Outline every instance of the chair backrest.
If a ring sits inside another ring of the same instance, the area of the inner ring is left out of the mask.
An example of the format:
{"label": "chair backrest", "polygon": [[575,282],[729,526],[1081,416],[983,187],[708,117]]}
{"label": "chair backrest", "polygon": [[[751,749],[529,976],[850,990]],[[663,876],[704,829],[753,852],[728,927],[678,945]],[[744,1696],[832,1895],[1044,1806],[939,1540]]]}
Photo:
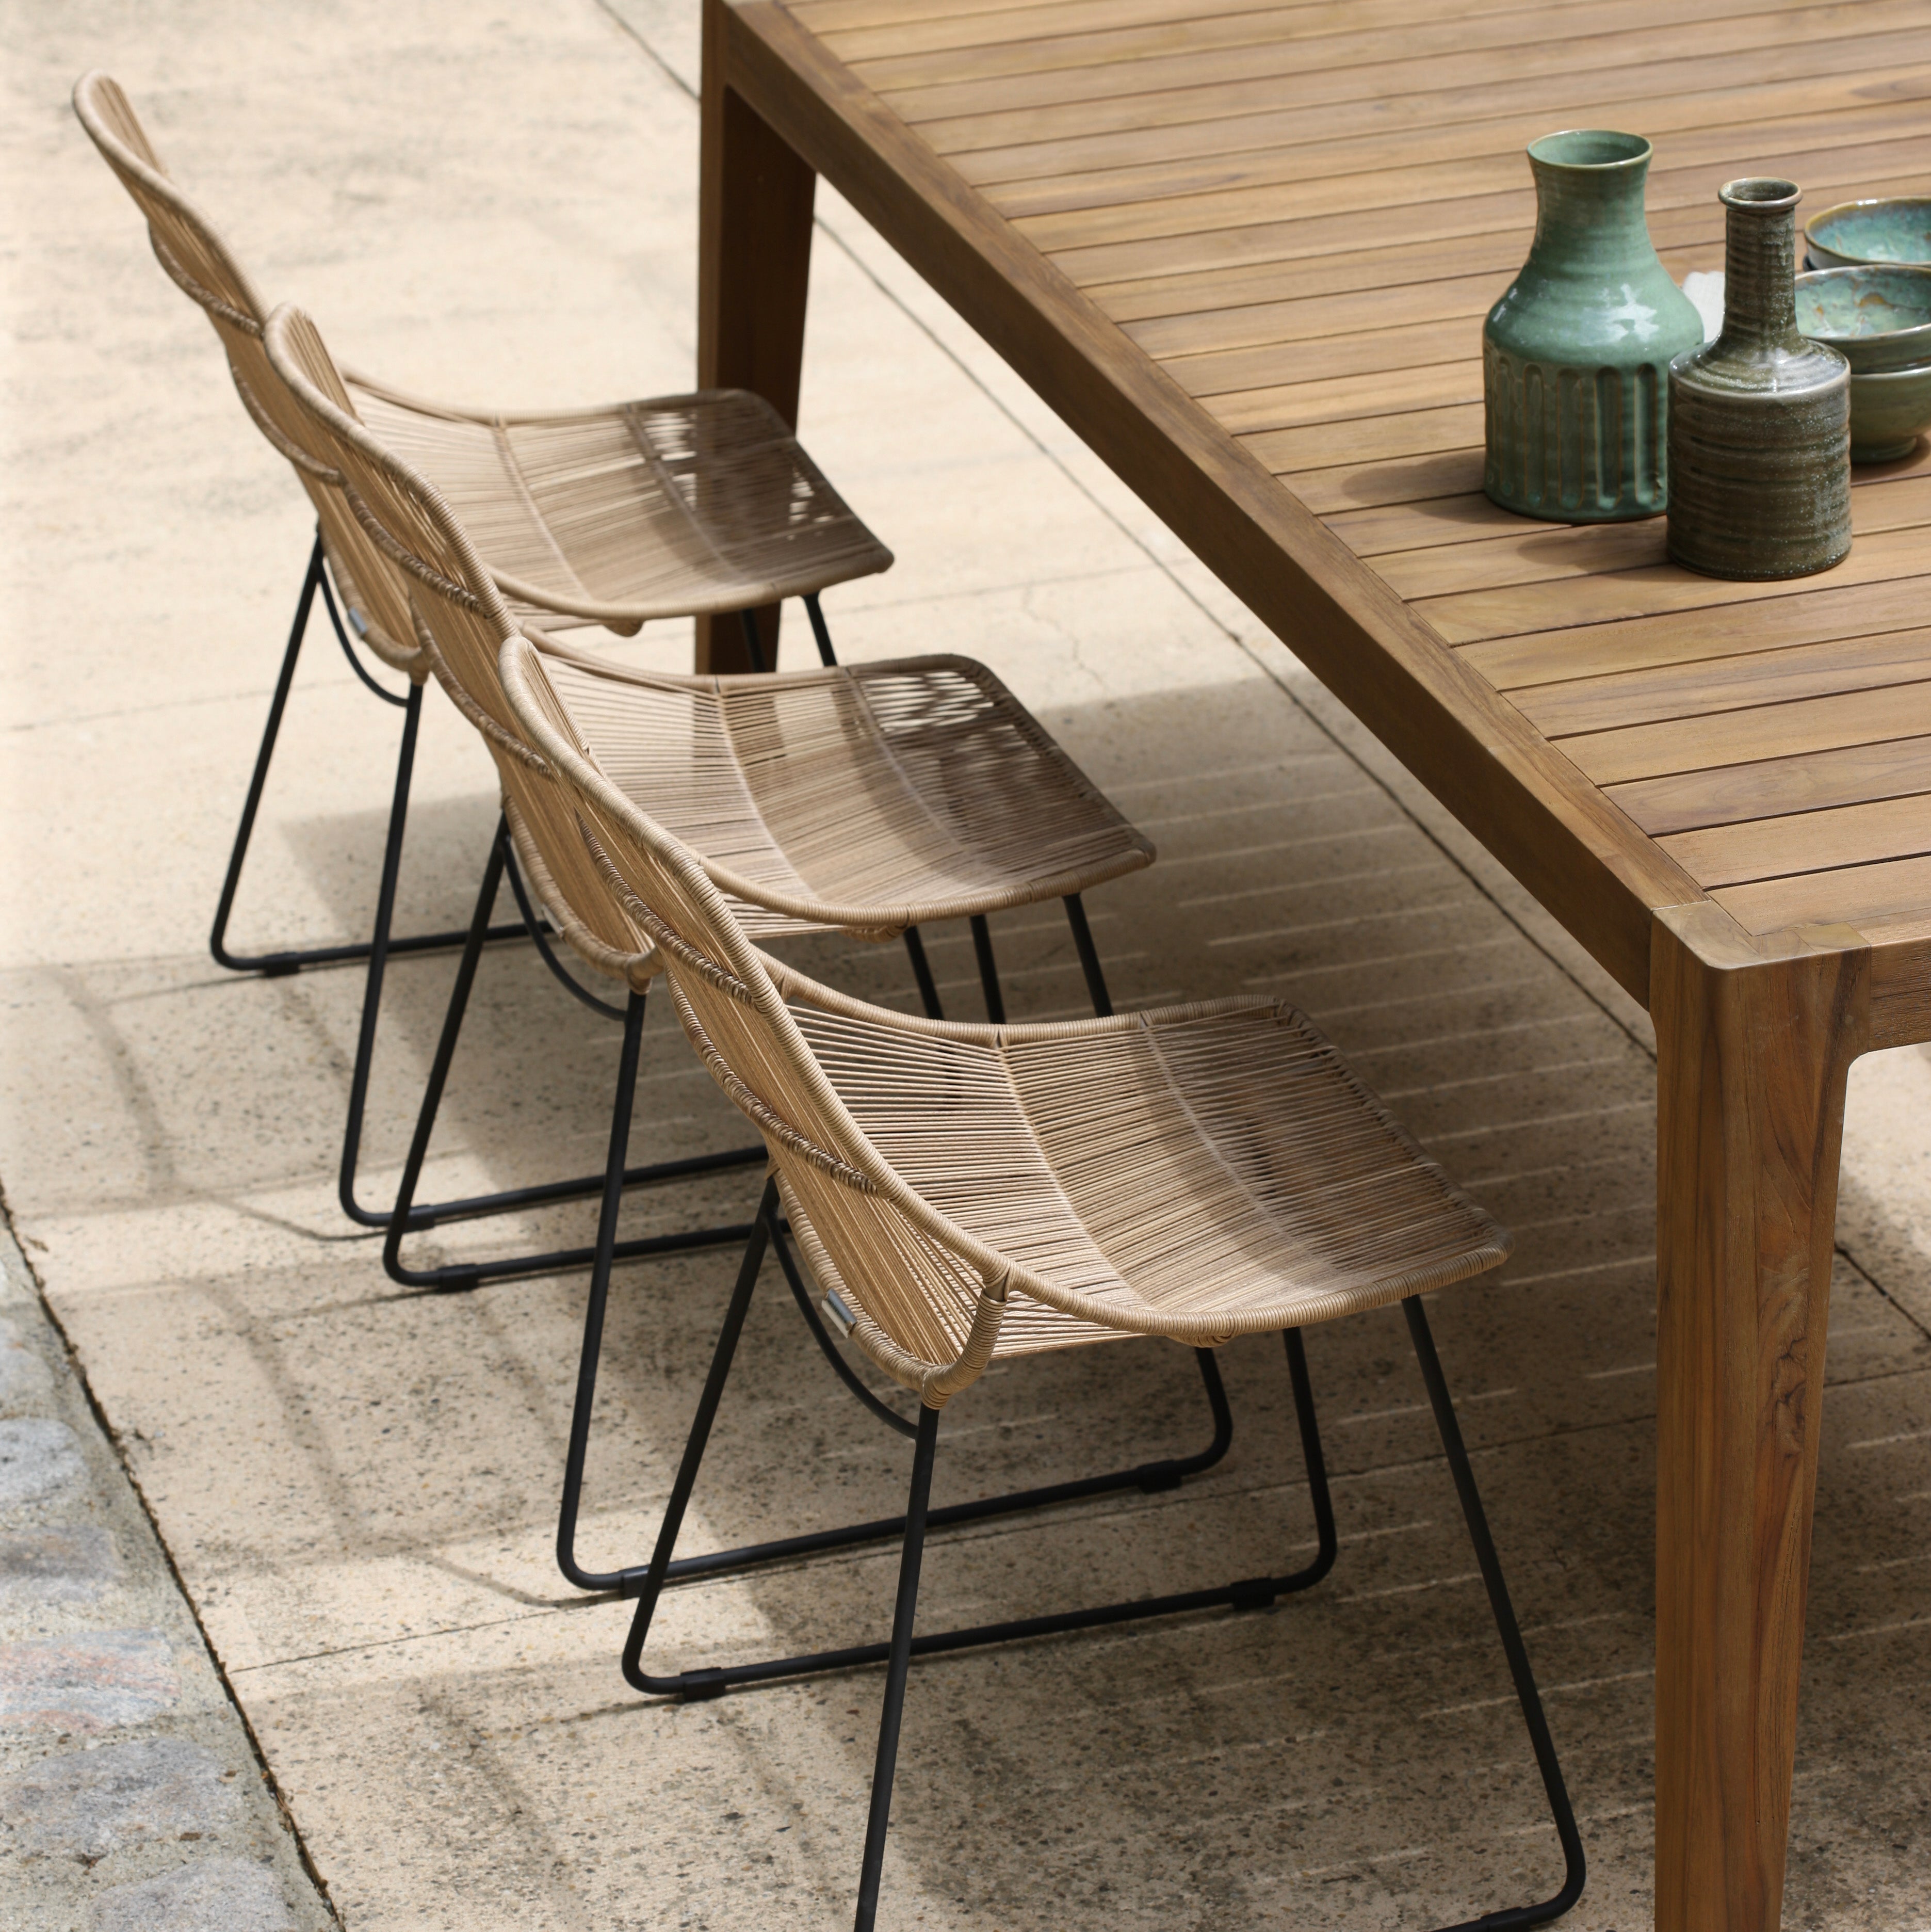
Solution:
{"label": "chair backrest", "polygon": [[502,778],[505,806],[534,844],[566,913],[600,946],[621,959],[638,960],[651,953],[651,941],[625,918],[601,884],[577,831],[574,816],[543,756],[526,742],[498,682],[498,661],[505,639],[521,634],[504,598],[454,512],[430,480],[376,440],[355,414],[346,388],[311,319],[290,304],[275,309],[264,329],[263,348],[279,385],[303,418],[305,436],[325,454],[339,480],[336,488],[361,534],[407,586],[412,632],[429,670],[487,742]]}
{"label": "chair backrest", "polygon": [[413,668],[418,656],[411,640],[406,593],[347,512],[337,490],[334,466],[315,447],[303,413],[289,398],[265,356],[262,341],[267,309],[228,245],[196,206],[172,182],[124,92],[112,76],[96,70],[82,76],[73,91],[75,112],[86,132],[146,218],[152,250],[168,275],[207,315],[223,345],[233,381],[247,413],[273,447],[291,463],[314,505],[337,582],[363,634],[389,662]]}
{"label": "chair backrest", "polygon": [[502,776],[506,808],[519,814],[570,915],[610,951],[657,956],[688,1034],[714,1076],[763,1132],[787,1194],[805,1210],[818,1268],[850,1287],[868,1315],[868,1346],[929,1400],[943,1400],[949,1374],[970,1381],[989,1358],[1011,1266],[913,1194],[879,1154],[839,1100],[749,938],[700,856],[642,812],[598,765],[455,514],[433,484],[375,438],[354,414],[347,392],[312,321],[290,304],[271,314],[262,338],[268,359],[340,476],[340,490],[361,530],[409,581],[416,632],[435,676],[486,740]]}
{"label": "chair backrest", "polygon": [[[821,1278],[827,1269],[868,1313],[867,1344],[880,1360],[932,1400],[949,1393],[948,1372],[969,1381],[989,1356],[1012,1263],[976,1240],[907,1187],[848,1112],[727,898],[694,854],[609,780],[577,734],[539,652],[527,638],[512,633],[503,646],[499,681],[526,739],[562,784],[601,886],[627,921],[656,944],[682,1024],[715,1079],[763,1132],[788,1200],[804,1210],[804,1232]],[[814,1030],[835,1040],[841,1022],[814,1016]]]}

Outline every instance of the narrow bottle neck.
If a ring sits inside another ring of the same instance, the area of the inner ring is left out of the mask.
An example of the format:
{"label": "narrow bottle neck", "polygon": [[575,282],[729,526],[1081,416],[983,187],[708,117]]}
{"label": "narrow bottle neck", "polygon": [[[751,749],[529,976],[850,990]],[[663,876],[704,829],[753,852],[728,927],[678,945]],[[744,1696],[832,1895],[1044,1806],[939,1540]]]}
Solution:
{"label": "narrow bottle neck", "polygon": [[1564,252],[1636,250],[1648,253],[1651,247],[1645,214],[1644,188],[1647,166],[1613,169],[1573,167],[1538,162],[1533,164],[1537,196],[1536,248]]}
{"label": "narrow bottle neck", "polygon": [[1727,209],[1724,333],[1732,339],[1767,346],[1786,342],[1797,335],[1794,287],[1795,218],[1793,208],[1760,209],[1732,205]]}

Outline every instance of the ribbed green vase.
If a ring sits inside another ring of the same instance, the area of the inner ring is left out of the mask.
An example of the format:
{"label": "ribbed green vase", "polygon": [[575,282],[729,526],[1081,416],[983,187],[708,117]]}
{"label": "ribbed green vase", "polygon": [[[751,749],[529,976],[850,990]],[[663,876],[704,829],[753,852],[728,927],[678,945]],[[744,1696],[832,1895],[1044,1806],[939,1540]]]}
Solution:
{"label": "ribbed green vase", "polygon": [[1541,137],[1527,149],[1538,196],[1537,230],[1528,260],[1484,323],[1486,494],[1500,506],[1520,513],[1564,523],[1621,520],[1652,516],[1667,508],[1667,369],[1672,357],[1702,342],[1702,319],[1660,263],[1646,228],[1643,192],[1652,149],[1642,136],[1609,130],[1576,129]]}

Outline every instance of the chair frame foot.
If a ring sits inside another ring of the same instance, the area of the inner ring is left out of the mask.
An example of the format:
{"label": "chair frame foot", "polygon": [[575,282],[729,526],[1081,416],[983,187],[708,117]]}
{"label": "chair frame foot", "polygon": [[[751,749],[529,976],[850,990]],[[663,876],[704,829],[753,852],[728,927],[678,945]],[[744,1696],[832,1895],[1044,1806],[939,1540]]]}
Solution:
{"label": "chair frame foot", "polygon": [[[1149,1494],[1165,1491],[1218,1464],[1227,1454],[1234,1435],[1232,1414],[1212,1351],[1195,1351],[1212,1415],[1214,1431],[1205,1448],[1186,1456],[1161,1459],[1114,1471],[946,1506],[930,1514],[931,1526],[940,1528],[1052,1507],[1099,1495],[1135,1488]],[[649,1564],[601,1572],[585,1568],[575,1548],[612,1261],[616,1258],[613,1214],[606,1213],[589,1297],[556,1540],[559,1568],[566,1580],[580,1589],[638,1598],[649,1586]],[[906,1519],[895,1516],[673,1559],[664,1573],[668,1582],[718,1575],[903,1536]],[[827,1333],[790,1249],[774,1189],[769,1185],[758,1208],[756,1240],[760,1257],[766,1244],[775,1249],[801,1316],[835,1374],[864,1407],[893,1431],[911,1438],[919,1426],[892,1411],[859,1378]],[[740,1283],[747,1307],[757,1275],[754,1269],[749,1288]],[[622,1157],[613,1130],[613,1162]]]}
{"label": "chair frame foot", "polygon": [[595,1245],[416,1268],[406,1264],[400,1252],[404,1237],[448,1222],[478,1219],[566,1200],[602,1194],[612,1242],[609,1260],[643,1258],[743,1240],[751,1224],[734,1223],[615,1243],[615,1207],[626,1188],[677,1182],[768,1160],[762,1144],[637,1166],[624,1165],[646,997],[636,991],[616,1012],[625,1026],[617,1088],[622,1134],[613,1126],[616,1170],[438,1202],[418,1204],[415,1198],[455,1053],[493,906],[505,871],[514,865],[507,824],[499,817],[394,1205],[379,1221],[385,1231],[385,1270],[400,1286],[431,1292],[464,1292],[488,1282],[555,1273],[598,1263],[604,1236]]}
{"label": "chair frame foot", "polygon": [[[1162,1616],[1219,1609],[1258,1610],[1321,1582],[1335,1563],[1338,1538],[1304,1346],[1298,1330],[1282,1331],[1317,1535],[1316,1557],[1300,1570],[1201,1589],[922,1635],[913,1630],[925,1537],[942,1515],[928,1508],[939,1414],[922,1408],[917,1426],[893,1625],[890,1639],[745,1664],[661,1674],[646,1671],[642,1657],[655,1606],[678,1564],[673,1552],[741,1334],[766,1246],[776,1231],[775,1181],[768,1183],[661,1523],[651,1564],[643,1578],[622,1656],[623,1676],[632,1688],[649,1695],[687,1700],[713,1697],[731,1689],[884,1662],[887,1672],[855,1922],[857,1932],[870,1932],[875,1920],[906,1686],[913,1658]],[[1536,1904],[1502,1908],[1442,1929],[1442,1932],[1508,1932],[1558,1918],[1579,1898],[1587,1876],[1584,1848],[1421,1300],[1412,1297],[1402,1304],[1414,1348],[1564,1855],[1565,1880],[1558,1892]]]}
{"label": "chair frame foot", "polygon": [[[252,953],[235,952],[227,944],[227,930],[314,601],[319,592],[342,651],[361,682],[383,702],[406,711],[419,703],[419,686],[400,695],[387,690],[371,676],[353,648],[329,583],[319,530],[313,544],[284,654],[224,877],[209,939],[210,953],[217,964],[229,970],[280,977],[314,968],[352,964],[369,959],[379,940]],[[463,930],[391,937],[380,914],[380,944],[387,954],[412,954],[451,950],[465,940]],[[390,850],[399,851],[406,814],[408,785],[406,772],[398,782],[385,839],[385,872],[388,872]],[[492,940],[521,936],[522,927],[508,926],[491,930]],[[406,754],[412,761],[414,735],[412,722],[405,721]]]}

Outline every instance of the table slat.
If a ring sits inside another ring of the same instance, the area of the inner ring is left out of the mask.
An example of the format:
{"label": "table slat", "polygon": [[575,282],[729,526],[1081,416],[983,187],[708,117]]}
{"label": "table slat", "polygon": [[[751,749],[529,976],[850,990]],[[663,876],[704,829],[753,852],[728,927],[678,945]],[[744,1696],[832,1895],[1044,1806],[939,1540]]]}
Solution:
{"label": "table slat", "polygon": [[[1491,291],[1490,303],[1506,289],[1526,251],[1527,234],[1513,232],[1424,242],[1406,250],[1396,268],[1382,250],[1336,250],[1305,257],[1267,259],[1252,263],[1088,286],[1081,292],[1099,312],[1123,326],[1145,317],[1201,314],[1204,304],[1220,304],[1231,309],[1290,301],[1320,305],[1338,295],[1358,293],[1378,298],[1380,317],[1387,326],[1426,319],[1433,313],[1432,292],[1445,281],[1481,276]],[[1678,278],[1690,268],[1722,261],[1720,222],[1699,225],[1683,244],[1666,238],[1658,244],[1662,260]]]}
{"label": "table slat", "polygon": [[[1648,205],[1653,220],[1682,209],[1702,209],[1740,164],[1790,177],[1832,178],[1897,176],[1921,168],[1931,148],[1921,105],[1885,115],[1821,116],[1780,123],[1772,130],[1741,130],[1725,152],[1692,156],[1670,151],[1658,154],[1649,175]],[[1525,170],[1520,153],[1511,152],[1432,171],[1430,197],[1417,210],[1408,170],[1385,168],[1296,184],[1297,215],[1304,221],[1322,214],[1411,218],[1397,234],[1454,232],[1450,225],[1474,220],[1484,228],[1534,221],[1534,193],[1520,180]],[[1031,214],[1002,208],[1047,254],[1270,223],[1279,210],[1279,182],[1264,180],[1204,192],[1082,204],[1057,212]],[[1902,131],[1908,114],[1916,124]]]}
{"label": "table slat", "polygon": [[[1426,68],[1411,76],[1420,84],[1415,93],[1328,98],[1317,87],[1294,92],[1304,139],[1309,142],[1387,129],[1477,122],[1536,108],[1554,115],[1554,99],[1567,106],[1572,121],[1599,102],[1669,94],[1675,88],[1742,88],[1789,78],[1794,47],[1810,76],[1881,72],[1889,64],[1924,62],[1929,52],[1923,26],[1907,26],[1834,37],[1804,37],[1697,53],[1691,66],[1683,56],[1630,64],[1584,62],[1558,72],[1492,79],[1474,74],[1461,87],[1430,86]],[[1282,76],[1270,74],[1201,88],[1183,88],[1056,106],[1030,106],[928,121],[919,134],[940,154],[1153,128],[1188,126],[1284,108]]]}
{"label": "table slat", "polygon": [[[1375,190],[1381,199],[1414,198],[1413,170],[1426,166],[1436,195],[1520,187],[1525,146],[1546,130],[1540,118],[1482,123],[1479,128],[1426,129],[1370,142],[1323,144],[1317,169],[1304,145],[1285,140],[1236,152],[1031,178],[988,181],[982,191],[1009,219],[1291,184],[1301,206],[1335,193],[1331,184],[1366,206]],[[1674,129],[1654,125],[1654,116],[1643,116],[1660,170],[1733,166],[1741,154],[1921,135],[1925,120],[1922,94],[1873,100],[1853,82],[1838,80],[1808,87],[1789,111],[1711,125],[1700,118]]]}
{"label": "table slat", "polygon": [[[1429,23],[1437,14],[1425,0],[1314,0],[1314,4],[1284,4],[1282,0],[1063,0],[997,12],[965,8],[922,18],[907,17],[889,6],[869,20],[835,26],[824,25],[808,3],[794,10],[824,38],[826,45],[880,93],[934,76],[1030,72],[1057,64],[1144,58],[1150,52],[1219,44],[1230,32],[1269,39],[1309,39],[1357,34],[1365,29],[1405,29]],[[1468,0],[1471,17],[1531,12],[1528,0]],[[1542,0],[1542,7],[1579,7],[1586,0]]]}
{"label": "table slat", "polygon": [[[1488,512],[1480,540],[1385,553],[1376,558],[1376,571],[1405,597],[1419,598],[1616,572],[1643,566],[1666,566],[1666,519],[1592,525],[1537,525],[1480,500]],[[1920,474],[1888,483],[1853,486],[1853,526],[1857,537],[1931,524],[1931,476]]]}
{"label": "table slat", "polygon": [[1931,661],[1931,628],[1915,629],[1744,654],[1518,690],[1513,696],[1521,709],[1551,737],[1700,716],[1717,712],[1909,682]]}
{"label": "table slat", "polygon": [[1457,656],[1502,690],[1660,664],[1705,660],[1720,655],[1912,628],[1923,620],[1927,609],[1925,585],[1911,578],[1837,588],[1836,572],[1800,581],[1795,595],[1768,603],[1716,604],[1698,611],[1693,626],[1669,616],[1546,631],[1465,647]]}
{"label": "table slat", "polygon": [[[1503,286],[1519,264],[1533,231],[1534,206],[1532,192],[1513,194],[1286,219],[1246,220],[1140,240],[1066,247],[1048,252],[1054,266],[1078,285],[1141,279],[1322,256],[1336,250],[1376,252],[1384,273],[1393,252],[1462,238],[1492,238],[1483,259],[1502,262]],[[1670,194],[1651,206],[1650,226],[1658,249],[1708,244],[1716,266],[1721,266],[1721,209],[1711,213],[1723,170],[1707,175],[1708,195]],[[1872,194],[1904,194],[1924,184],[1920,172],[1877,172],[1870,158],[1831,152],[1829,161],[1805,172],[1810,191],[1824,198],[1867,189]]]}
{"label": "table slat", "polygon": [[1562,741],[1562,749],[1598,784],[1869,743],[1931,732],[1931,678],[1909,682],[1570,736]]}
{"label": "table slat", "polygon": [[[1473,641],[1546,629],[1558,612],[1570,626],[1664,614],[1687,614],[1720,604],[1780,599],[1806,594],[1807,578],[1732,584],[1698,577],[1673,566],[1664,565],[1496,590],[1415,600],[1415,604],[1441,634],[1452,642]],[[1850,555],[1828,573],[1832,589],[1918,574],[1923,568],[1927,544],[1918,530],[1879,532],[1855,544]],[[1328,425],[1305,434],[1331,434],[1339,426]]]}
{"label": "table slat", "polygon": [[[962,178],[984,188],[1078,182],[1103,175],[1193,170],[1204,176],[1235,166],[1251,151],[1294,149],[1304,158],[1300,174],[1286,178],[1306,182],[1381,164],[1416,166],[1522,147],[1549,130],[1549,104],[1539,100],[1489,117],[1434,124],[1411,123],[1309,142],[1305,111],[1269,110],[1087,135],[1045,136],[1033,142],[952,152],[947,160]],[[1594,116],[1612,126],[1641,126],[1660,149],[1680,134],[1716,134],[1726,127],[1924,98],[1926,70],[1907,64],[1888,68],[1880,79],[1858,69],[1780,78],[1742,90],[1704,88],[1696,76],[1677,76],[1670,85],[1593,103]]]}
{"label": "table slat", "polygon": [[1931,849],[1931,818],[1922,794],[1741,823],[1665,836],[1660,841],[1705,887],[1714,888],[1831,868],[1921,856]]}
{"label": "table slat", "polygon": [[[856,73],[910,124],[1193,88],[1210,88],[1265,75],[1281,77],[1280,98],[1329,100],[1408,91],[1411,76],[1433,88],[1522,74],[1570,71],[1596,58],[1691,57],[1735,44],[1737,16],[1750,13],[1745,0],[1630,0],[1610,31],[1580,38],[1552,34],[1540,13],[1522,11],[1413,20],[1395,34],[1384,28],[1304,36],[1269,28],[1265,16],[1249,15],[1144,30],[1131,38],[1081,35],[1063,44],[1053,60],[1044,41],[1007,44],[1004,61],[976,60],[983,78],[928,64],[927,77],[895,81],[886,63],[854,62]],[[1814,37],[1828,8],[1795,9],[1768,29],[1765,40],[1787,43]],[[1870,0],[1887,12],[1865,32],[1911,24],[1911,0]],[[1753,36],[1765,18],[1760,8],[1750,15]],[[1039,61],[1020,68],[1010,53]],[[1424,74],[1422,63],[1438,64],[1436,73]]]}
{"label": "table slat", "polygon": [[1769,934],[1799,926],[1848,925],[1854,927],[1897,920],[1909,931],[1922,932],[1922,910],[1931,900],[1931,858],[1921,857],[1820,872],[1716,890],[1710,896],[1750,933]]}
{"label": "table slat", "polygon": [[1900,739],[1741,765],[1689,772],[1612,786],[1607,794],[1646,831],[1655,836],[1882,798],[1931,793],[1931,736]]}

